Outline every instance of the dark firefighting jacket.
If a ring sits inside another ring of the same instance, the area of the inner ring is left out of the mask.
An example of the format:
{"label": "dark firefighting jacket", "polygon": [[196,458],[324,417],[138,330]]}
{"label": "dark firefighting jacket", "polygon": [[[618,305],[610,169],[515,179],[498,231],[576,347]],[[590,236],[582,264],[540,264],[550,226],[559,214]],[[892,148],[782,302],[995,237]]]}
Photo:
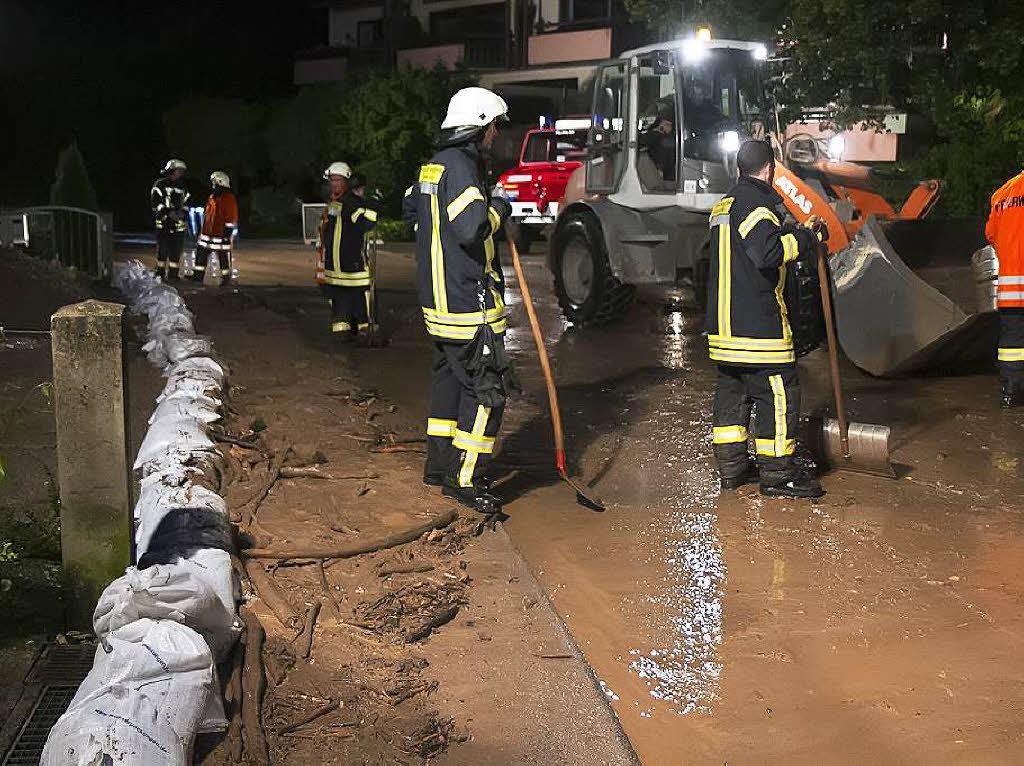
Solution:
{"label": "dark firefighting jacket", "polygon": [[323,214],[320,231],[320,258],[316,277],[318,283],[347,287],[368,287],[371,283],[371,277],[364,256],[365,234],[375,227],[377,219],[377,211],[375,206],[349,190],[340,199],[328,201]]}
{"label": "dark firefighting jacket", "polygon": [[815,237],[808,229],[782,222],[778,211],[783,199],[768,185],[756,179],[743,177],[714,207],[710,215],[711,253],[707,308],[707,324],[710,358],[720,363],[734,365],[777,365],[795,362],[796,356],[784,298],[787,264],[816,246]]}
{"label": "dark firefighting jacket", "polygon": [[238,227],[238,207],[236,197],[230,190],[219,188],[207,198],[201,232],[198,241],[198,245],[214,251],[231,250],[233,243],[233,237]]}
{"label": "dark firefighting jacket", "polygon": [[503,286],[500,265],[496,262],[493,238],[511,211],[511,205],[505,199],[491,199],[484,186],[479,151],[473,144],[441,149],[420,171],[417,182],[407,191],[403,207],[405,218],[416,225],[416,250],[419,295],[427,332],[439,341],[470,341],[485,322],[498,334],[505,332],[507,313],[502,294]]}
{"label": "dark firefighting jacket", "polygon": [[155,222],[155,226],[158,231],[182,232],[186,230],[187,205],[190,197],[181,180],[175,181],[169,176],[162,176],[154,182],[151,191],[151,206]]}

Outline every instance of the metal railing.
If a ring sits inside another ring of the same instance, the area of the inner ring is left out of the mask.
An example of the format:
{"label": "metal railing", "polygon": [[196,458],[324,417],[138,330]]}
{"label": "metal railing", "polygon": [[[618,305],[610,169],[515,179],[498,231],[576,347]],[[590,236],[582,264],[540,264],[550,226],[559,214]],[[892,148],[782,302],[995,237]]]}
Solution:
{"label": "metal railing", "polygon": [[64,266],[74,268],[102,280],[110,275],[113,255],[112,215],[73,207],[61,206],[37,206],[0,212],[0,244],[20,247],[39,255],[57,260]]}

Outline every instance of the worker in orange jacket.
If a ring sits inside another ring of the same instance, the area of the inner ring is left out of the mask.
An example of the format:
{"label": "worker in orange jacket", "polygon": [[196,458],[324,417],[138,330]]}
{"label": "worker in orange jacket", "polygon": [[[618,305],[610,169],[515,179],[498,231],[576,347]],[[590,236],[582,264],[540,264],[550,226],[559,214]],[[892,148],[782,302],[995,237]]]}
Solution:
{"label": "worker in orange jacket", "polygon": [[210,177],[212,191],[207,200],[205,208],[202,228],[197,244],[196,262],[192,279],[199,282],[204,280],[211,254],[216,254],[218,258],[220,283],[223,287],[230,285],[232,278],[232,249],[238,226],[238,207],[236,198],[230,188],[230,179],[226,172],[216,170]]}
{"label": "worker in orange jacket", "polygon": [[986,237],[997,253],[999,265],[997,303],[1001,327],[998,348],[998,362],[1001,386],[1001,403],[1004,408],[1024,406],[1024,171],[1008,181],[992,195],[990,213],[986,228]]}

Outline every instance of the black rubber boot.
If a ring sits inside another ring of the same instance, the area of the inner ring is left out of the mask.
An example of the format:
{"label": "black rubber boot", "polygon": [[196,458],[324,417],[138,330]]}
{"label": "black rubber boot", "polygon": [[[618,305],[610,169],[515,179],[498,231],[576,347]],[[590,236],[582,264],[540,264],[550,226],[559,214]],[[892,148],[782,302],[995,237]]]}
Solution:
{"label": "black rubber boot", "polygon": [[[433,486],[440,487],[444,486],[444,475],[440,474],[434,475],[424,474],[423,479],[423,484],[427,486]],[[492,486],[491,480],[487,478],[481,478],[477,485],[480,490],[485,493],[489,493]]]}
{"label": "black rubber boot", "polygon": [[456,500],[466,507],[486,516],[490,516],[500,513],[502,509],[501,501],[492,495],[478,488],[470,488],[452,487],[446,484],[442,488],[442,495]]}
{"label": "black rubber boot", "polygon": [[756,464],[754,461],[748,458],[745,470],[741,474],[734,476],[720,476],[721,487],[722,491],[728,491],[735,490],[745,485],[756,483],[760,480]]}
{"label": "black rubber boot", "polygon": [[1001,407],[1005,409],[1011,409],[1024,406],[1024,390],[1014,387],[1012,382],[1005,379],[1001,381]]}
{"label": "black rubber boot", "polygon": [[722,490],[733,490],[739,487],[756,481],[758,477],[756,465],[751,458],[748,452],[747,443],[718,444],[713,445],[713,452],[717,462]]}
{"label": "black rubber boot", "polygon": [[765,473],[762,469],[760,485],[760,493],[767,497],[818,498],[824,496],[825,492],[816,478],[803,471],[792,470],[787,477],[770,478],[766,480]]}

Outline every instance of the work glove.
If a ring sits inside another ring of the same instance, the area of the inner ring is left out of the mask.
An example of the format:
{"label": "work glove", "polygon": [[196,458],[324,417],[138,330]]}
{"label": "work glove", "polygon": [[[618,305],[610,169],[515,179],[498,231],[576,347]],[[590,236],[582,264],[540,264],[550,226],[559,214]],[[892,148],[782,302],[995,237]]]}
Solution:
{"label": "work glove", "polygon": [[828,229],[822,217],[818,215],[811,215],[803,225],[813,232],[819,242],[827,242],[829,238]]}
{"label": "work glove", "polygon": [[495,185],[491,191],[491,199],[502,199],[506,201],[510,201],[511,197],[501,184]]}

